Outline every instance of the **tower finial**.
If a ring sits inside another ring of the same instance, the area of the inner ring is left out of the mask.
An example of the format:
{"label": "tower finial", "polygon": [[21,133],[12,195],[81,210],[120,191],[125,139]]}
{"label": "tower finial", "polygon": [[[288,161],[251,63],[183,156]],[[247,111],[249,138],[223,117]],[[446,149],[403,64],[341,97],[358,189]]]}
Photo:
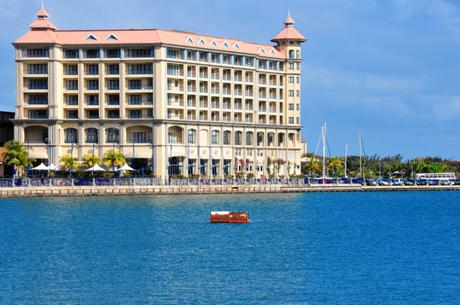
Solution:
{"label": "tower finial", "polygon": [[44,1],[42,0],[41,3],[41,9],[44,9]]}

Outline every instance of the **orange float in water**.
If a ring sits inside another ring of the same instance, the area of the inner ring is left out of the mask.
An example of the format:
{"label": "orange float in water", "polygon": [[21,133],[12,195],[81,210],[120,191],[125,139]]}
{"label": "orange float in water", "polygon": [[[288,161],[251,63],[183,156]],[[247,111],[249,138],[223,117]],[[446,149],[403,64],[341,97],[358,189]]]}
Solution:
{"label": "orange float in water", "polygon": [[220,211],[212,211],[210,215],[210,222],[213,223],[248,223],[250,222],[249,213],[247,212],[242,212]]}

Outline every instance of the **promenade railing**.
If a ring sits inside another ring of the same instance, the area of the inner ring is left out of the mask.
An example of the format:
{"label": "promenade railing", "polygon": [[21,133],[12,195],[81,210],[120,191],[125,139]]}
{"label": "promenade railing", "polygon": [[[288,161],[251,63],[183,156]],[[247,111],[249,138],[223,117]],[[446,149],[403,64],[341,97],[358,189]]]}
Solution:
{"label": "promenade railing", "polygon": [[[68,186],[147,186],[170,185],[176,186],[197,185],[280,185],[299,186],[325,184],[335,185],[356,184],[365,185],[364,180],[360,178],[293,178],[221,178],[201,178],[175,179],[171,178],[165,181],[163,178],[144,177],[108,178],[99,177],[100,178],[6,178],[0,178],[0,187],[43,187],[47,186],[51,187]],[[420,185],[441,185],[443,182],[435,181],[417,181],[412,184]],[[400,185],[395,183],[377,184],[380,185]],[[372,186],[377,185],[374,181],[374,184],[366,184]]]}

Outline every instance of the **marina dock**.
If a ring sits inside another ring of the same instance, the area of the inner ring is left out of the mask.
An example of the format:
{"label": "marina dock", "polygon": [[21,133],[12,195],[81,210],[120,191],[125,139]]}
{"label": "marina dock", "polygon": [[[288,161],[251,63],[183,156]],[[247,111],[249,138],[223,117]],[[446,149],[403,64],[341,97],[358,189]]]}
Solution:
{"label": "marina dock", "polygon": [[445,185],[423,186],[378,186],[344,185],[290,185],[280,184],[268,185],[263,185],[161,185],[139,186],[72,186],[6,187],[0,188],[0,198],[29,197],[56,197],[91,196],[144,195],[204,194],[256,193],[289,193],[312,192],[365,192],[388,191],[449,191],[460,190],[460,185],[449,186]]}

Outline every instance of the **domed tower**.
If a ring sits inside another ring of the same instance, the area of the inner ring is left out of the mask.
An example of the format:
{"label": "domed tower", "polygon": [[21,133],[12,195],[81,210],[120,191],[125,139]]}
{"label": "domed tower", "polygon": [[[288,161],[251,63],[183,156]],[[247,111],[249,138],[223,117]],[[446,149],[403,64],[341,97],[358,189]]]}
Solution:
{"label": "domed tower", "polygon": [[277,34],[271,41],[276,43],[276,49],[285,57],[284,66],[284,74],[285,78],[284,82],[283,99],[284,103],[283,108],[283,125],[288,125],[288,139],[290,143],[294,143],[295,150],[294,155],[288,155],[287,160],[298,160],[294,162],[294,168],[288,166],[287,173],[291,173],[300,174],[300,164],[299,160],[304,152],[306,147],[301,138],[300,106],[301,66],[301,45],[307,39],[293,27],[295,23],[289,12],[287,17],[284,21],[284,29]]}
{"label": "domed tower", "polygon": [[286,79],[284,88],[285,88],[286,105],[284,106],[285,112],[285,123],[288,125],[293,125],[300,126],[300,86],[301,64],[301,44],[306,41],[306,38],[293,27],[295,23],[289,12],[287,17],[284,21],[284,29],[277,34],[271,41],[277,43],[276,48],[286,57],[285,73]]}
{"label": "domed tower", "polygon": [[32,31],[37,30],[56,30],[56,26],[48,19],[49,16],[47,12],[44,8],[42,3],[42,5],[38,12],[36,13],[37,19],[33,21],[30,25],[30,27]]}

